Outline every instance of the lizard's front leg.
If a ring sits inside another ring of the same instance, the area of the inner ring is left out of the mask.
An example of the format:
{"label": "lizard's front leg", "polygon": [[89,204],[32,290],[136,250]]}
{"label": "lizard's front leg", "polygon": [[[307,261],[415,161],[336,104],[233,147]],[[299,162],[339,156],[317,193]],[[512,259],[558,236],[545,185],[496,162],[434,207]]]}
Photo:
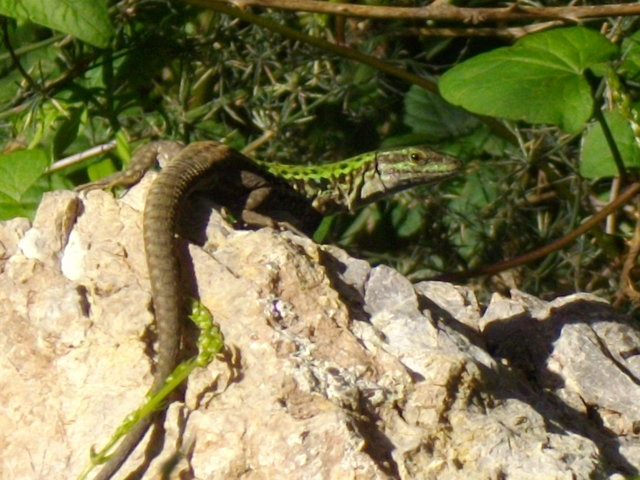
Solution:
{"label": "lizard's front leg", "polygon": [[173,141],[155,141],[140,147],[135,150],[129,165],[125,170],[111,174],[101,179],[78,186],[75,191],[88,191],[96,189],[106,189],[118,186],[129,187],[134,185],[139,182],[143,175],[149,170],[156,165],[163,167],[167,164],[185,148],[183,144]]}
{"label": "lizard's front leg", "polygon": [[283,230],[289,230],[301,236],[308,236],[301,230],[299,219],[283,210],[279,210],[276,212],[267,212],[264,214],[259,212],[261,206],[267,202],[270,196],[274,194],[274,187],[265,180],[257,177],[253,184],[245,183],[245,186],[252,189],[246,198],[244,206],[241,213],[242,220],[245,224],[257,227],[268,227]]}

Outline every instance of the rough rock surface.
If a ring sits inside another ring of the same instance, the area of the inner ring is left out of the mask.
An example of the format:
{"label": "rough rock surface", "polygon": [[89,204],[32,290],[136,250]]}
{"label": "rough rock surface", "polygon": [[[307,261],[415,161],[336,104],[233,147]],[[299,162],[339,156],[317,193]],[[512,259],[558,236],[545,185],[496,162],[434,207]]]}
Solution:
{"label": "rough rock surface", "polygon": [[[294,234],[270,230],[234,231],[214,212],[206,230],[208,241],[204,248],[182,241],[185,291],[201,299],[219,323],[234,356],[194,372],[158,427],[145,437],[146,448],[138,448],[117,478],[148,466],[144,479],[157,478],[166,462],[177,462],[170,478],[223,479],[563,479],[622,478],[640,471],[640,334],[637,327],[595,297],[577,294],[547,303],[516,291],[508,299],[496,295],[484,311],[469,289],[440,282],[411,283],[394,270],[353,259],[337,248],[317,245]],[[152,381],[153,321],[140,227],[143,201],[151,176],[119,200],[102,191],[80,198],[70,191],[47,194],[33,223],[18,218],[0,225],[0,449],[0,479],[74,479],[86,466],[91,445],[101,446],[126,414],[138,405]],[[185,359],[193,354],[194,327],[185,326]],[[162,451],[150,462],[148,451]]]}

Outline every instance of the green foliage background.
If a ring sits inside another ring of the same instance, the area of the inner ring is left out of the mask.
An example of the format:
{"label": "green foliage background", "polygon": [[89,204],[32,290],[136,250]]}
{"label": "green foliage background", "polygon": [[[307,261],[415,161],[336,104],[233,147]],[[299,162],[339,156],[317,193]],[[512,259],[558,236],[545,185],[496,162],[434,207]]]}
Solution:
{"label": "green foliage background", "polygon": [[[182,140],[217,139],[239,149],[250,147],[257,158],[289,163],[315,163],[338,159],[386,146],[427,143],[456,155],[465,162],[465,174],[438,187],[421,188],[369,207],[354,215],[327,219],[317,236],[325,242],[335,242],[370,261],[391,264],[416,280],[502,261],[548,243],[581,223],[608,199],[612,177],[619,173],[600,124],[594,123],[593,111],[604,106],[624,164],[631,174],[640,163],[633,118],[640,53],[635,18],[591,22],[588,27],[557,29],[517,40],[420,36],[417,21],[345,19],[305,12],[251,11],[277,26],[274,30],[228,15],[171,1],[77,1],[73,12],[47,7],[57,15],[46,16],[36,0],[17,11],[14,2],[0,0],[4,41],[0,55],[0,122],[4,155],[0,156],[0,217],[31,216],[43,191],[70,187],[121,168],[137,144],[162,137]],[[481,294],[515,287],[546,297],[586,290],[613,299],[619,288],[626,241],[636,226],[632,211],[620,213],[615,230],[605,234],[601,227],[539,261],[497,276],[471,279]],[[277,25],[334,43],[338,40],[352,48],[433,83],[446,72],[439,85],[445,98],[389,73],[278,33]],[[117,148],[48,174],[44,170],[55,161],[114,140]],[[605,79],[615,78],[626,102],[605,101]],[[607,22],[616,35],[613,42],[596,32]],[[502,124],[481,115],[507,120]]]}

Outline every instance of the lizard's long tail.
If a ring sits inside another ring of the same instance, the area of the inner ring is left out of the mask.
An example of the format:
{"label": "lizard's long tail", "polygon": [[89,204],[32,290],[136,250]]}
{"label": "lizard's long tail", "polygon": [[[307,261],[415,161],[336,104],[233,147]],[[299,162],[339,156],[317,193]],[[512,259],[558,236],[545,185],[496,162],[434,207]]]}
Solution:
{"label": "lizard's long tail", "polygon": [[[239,154],[228,147],[212,141],[194,142],[186,147],[169,163],[162,169],[149,191],[145,204],[143,223],[144,241],[152,293],[157,332],[157,346],[158,356],[154,382],[149,395],[153,395],[161,389],[176,366],[179,346],[182,297],[179,262],[174,247],[178,210],[182,201],[207,172],[214,168],[220,162]],[[152,423],[155,415],[150,415],[137,422],[118,446],[115,452],[104,465],[94,480],[108,480],[115,474],[140,442]]]}

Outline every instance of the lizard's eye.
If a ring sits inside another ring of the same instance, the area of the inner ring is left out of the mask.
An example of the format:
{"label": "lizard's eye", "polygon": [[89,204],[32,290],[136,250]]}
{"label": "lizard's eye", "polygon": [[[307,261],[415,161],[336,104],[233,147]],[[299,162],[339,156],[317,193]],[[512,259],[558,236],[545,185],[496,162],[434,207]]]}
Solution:
{"label": "lizard's eye", "polygon": [[413,153],[410,155],[410,159],[413,161],[418,161],[420,159],[420,155],[417,153]]}

